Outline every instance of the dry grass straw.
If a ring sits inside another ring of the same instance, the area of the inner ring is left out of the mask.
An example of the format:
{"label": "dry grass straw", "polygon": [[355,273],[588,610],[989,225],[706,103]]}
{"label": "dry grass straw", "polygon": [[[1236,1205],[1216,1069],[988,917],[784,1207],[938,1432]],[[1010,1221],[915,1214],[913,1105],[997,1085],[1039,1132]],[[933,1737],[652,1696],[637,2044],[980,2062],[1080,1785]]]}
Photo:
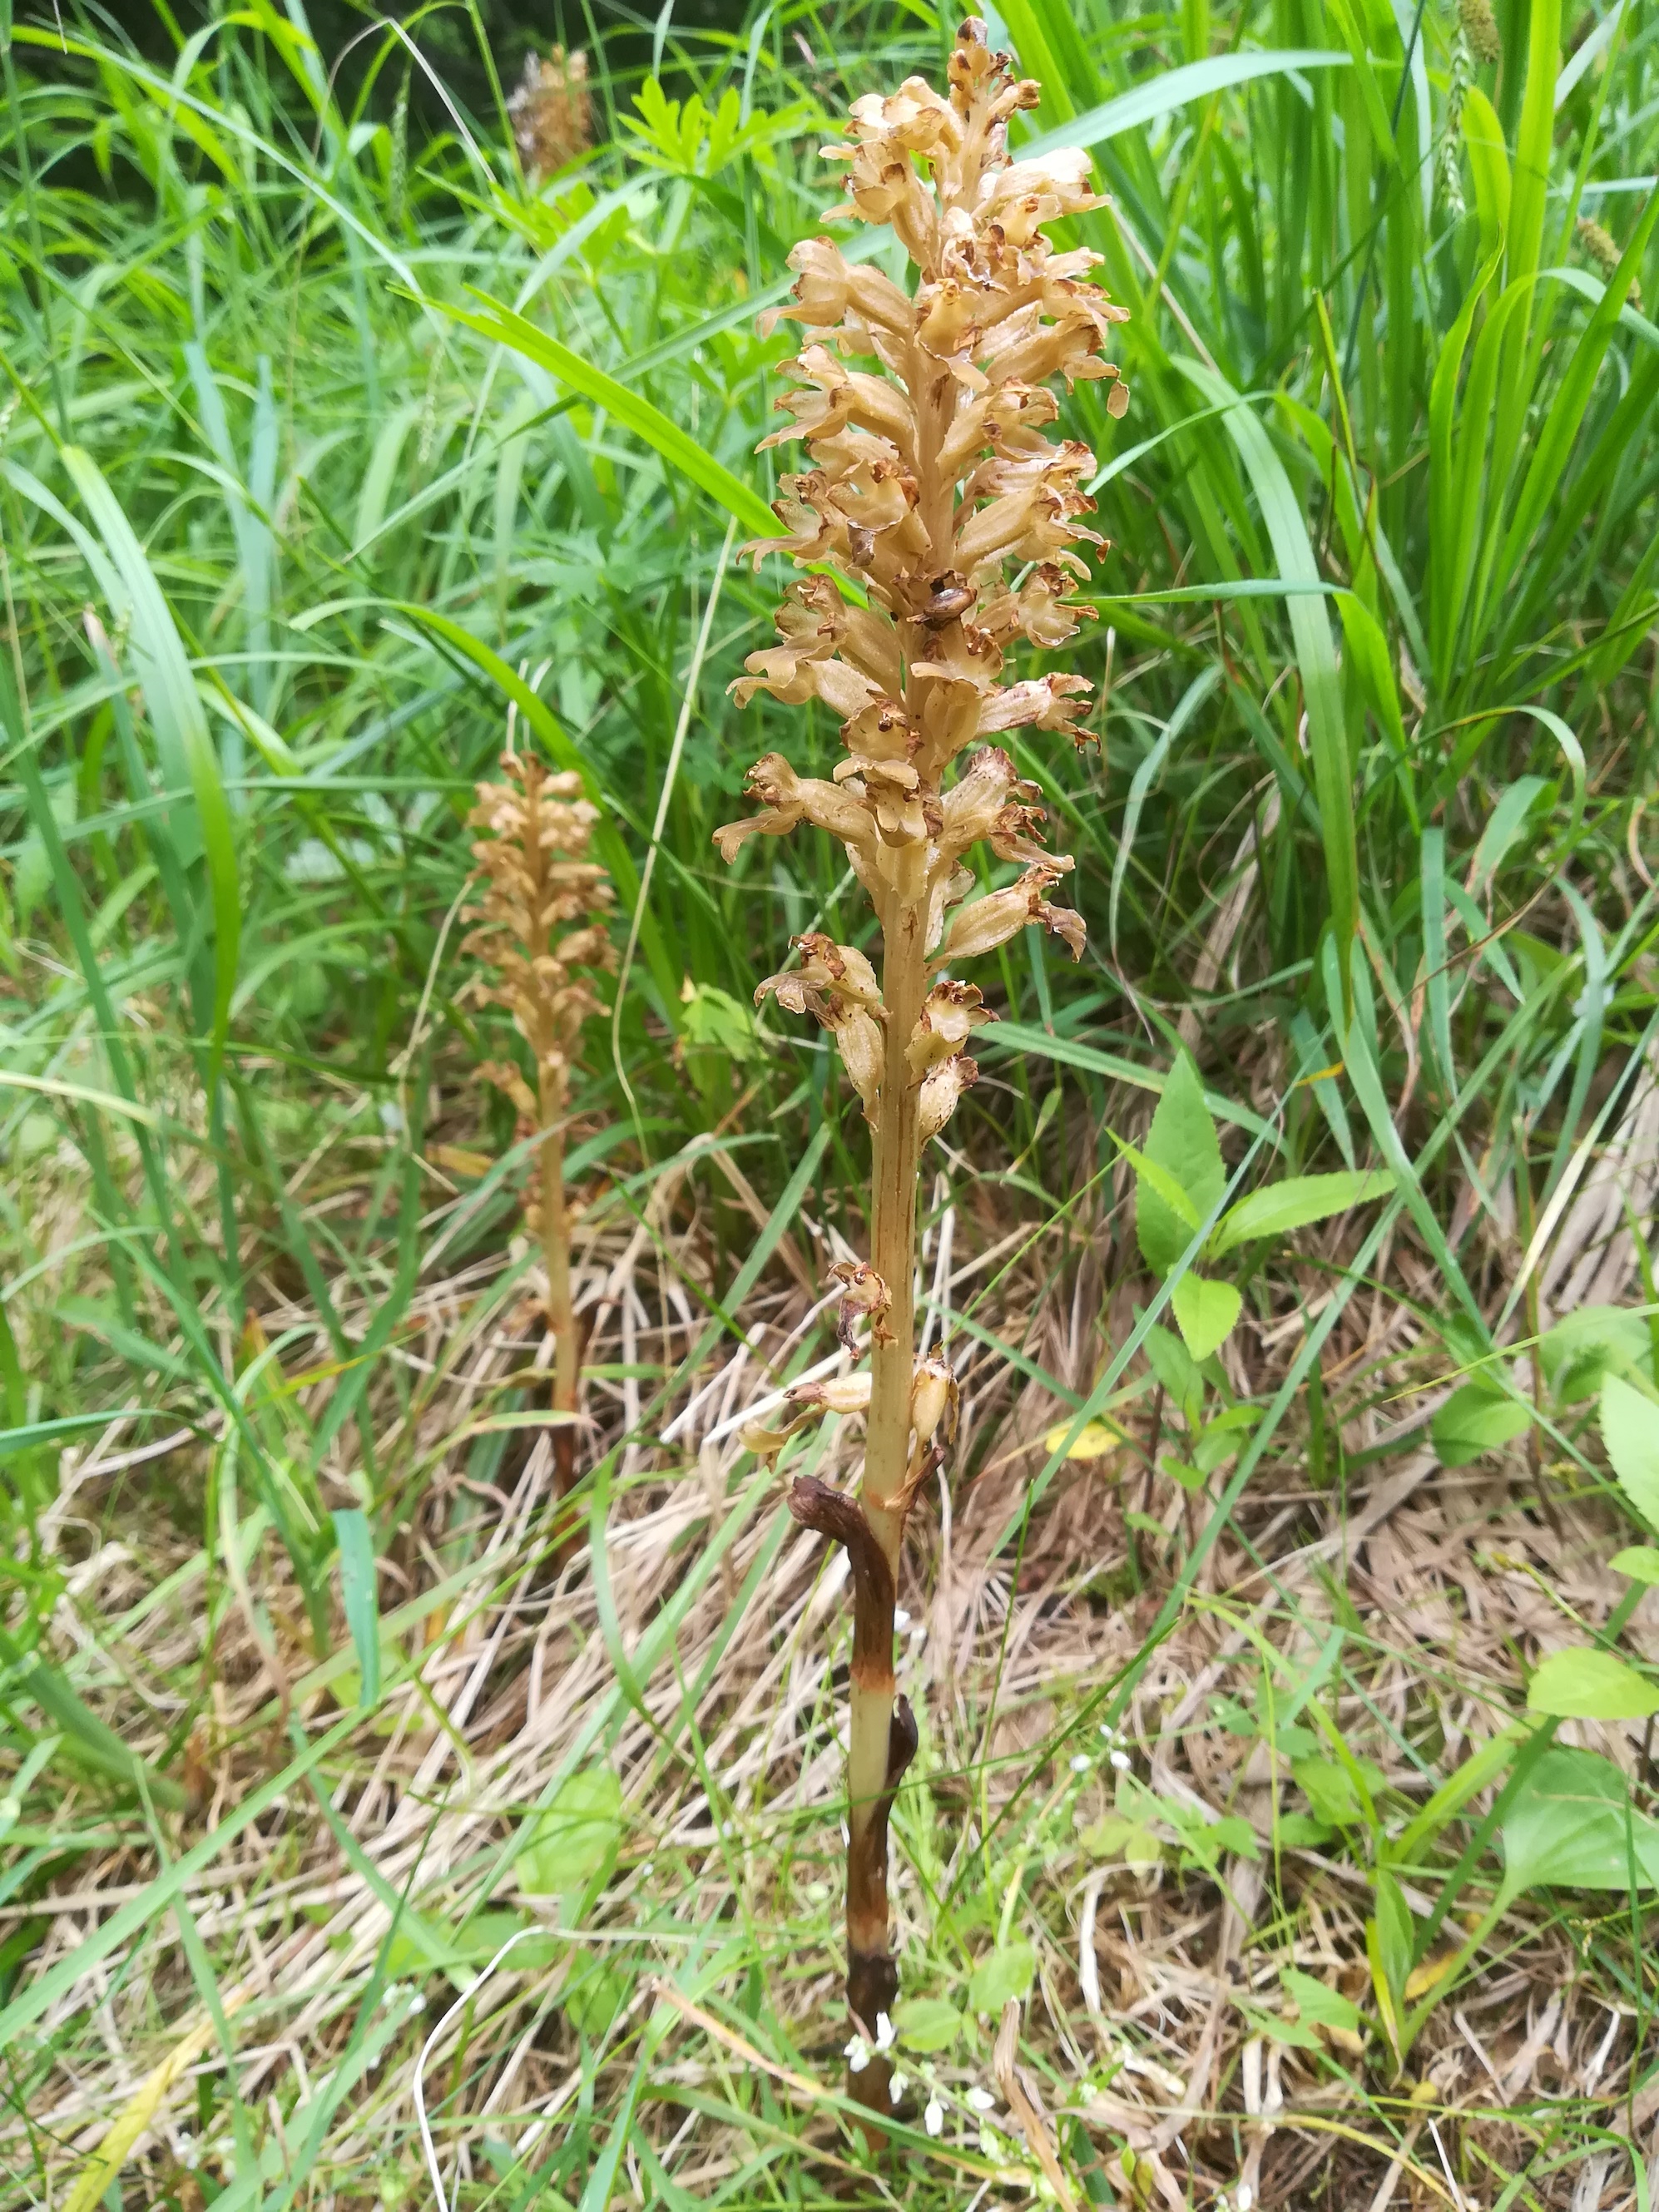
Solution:
{"label": "dry grass straw", "polygon": [[[783,1275],[744,1312],[747,1355],[680,1375],[641,1432],[614,1382],[595,1385],[600,1449],[634,1443],[636,1473],[611,1501],[605,1582],[552,1558],[532,1533],[556,1476],[546,1436],[481,1486],[456,1443],[523,1353],[508,1279],[431,1283],[406,1354],[428,1383],[412,1410],[383,1393],[376,1417],[392,1470],[437,1444],[436,1472],[387,1567],[403,1602],[386,1609],[391,1684],[374,1718],[184,1883],[191,1925],[238,2014],[234,2058],[216,2050],[178,1920],[161,1914],[99,1956],[99,1928],[152,1881],[155,1861],[137,1832],[83,1855],[56,1896],[3,1912],[46,1924],[30,1975],[70,1974],[33,2035],[76,2039],[8,2130],[13,2204],[64,2192],[173,2052],[188,2051],[133,2147],[126,2201],[154,2201],[233,2159],[222,2112],[199,2139],[189,2085],[227,2082],[292,2146],[342,2073],[362,2087],[328,2113],[319,2182],[371,2168],[416,2185],[411,2083],[421,2051],[434,2151],[452,2203],[486,2184],[489,2142],[536,2163],[571,2137],[579,2094],[613,2115],[647,2047],[655,2099],[631,2124],[694,2194],[744,2171],[757,2138],[745,2083],[757,2061],[782,2096],[800,2156],[828,2181],[849,2171],[837,2097],[811,2081],[841,2039],[823,1810],[841,1768],[834,1686],[822,1652],[840,1583],[744,1455],[736,1431],[811,1342],[811,1306]],[[1017,1575],[996,1546],[1024,1453],[1040,1452],[1057,1400],[980,1346],[961,1357],[963,1476],[934,1534],[912,1533],[935,1597],[904,1640],[899,1677],[921,1721],[921,1753],[898,1815],[895,1945],[913,1988],[951,1988],[943,1899],[989,1884],[1036,1965],[1016,2052],[989,2039],[919,2063],[942,2134],[907,2133],[917,2185],[953,2197],[996,2174],[1026,2180],[1085,2146],[1132,2202],[1315,2204],[1493,2203],[1505,2177],[1569,2122],[1584,2155],[1528,2185],[1541,2206],[1635,2202],[1614,2150],[1600,2200],[1577,2194],[1599,2126],[1650,2155],[1659,2100],[1632,2096],[1635,2022],[1595,1972],[1598,1918],[1518,1900],[1394,2085],[1329,2031],[1285,2043],[1285,1965],[1364,2002],[1368,1877],[1343,1848],[1272,1846],[1286,1778],[1261,1735],[1229,1730],[1224,1707],[1288,1696],[1339,1623],[1345,1659],[1325,1698],[1333,1722],[1409,1804],[1513,1714],[1518,1656],[1530,1662],[1613,1610],[1606,1515],[1591,1497],[1562,1498],[1559,1539],[1530,1502],[1523,1460],[1448,1475],[1419,1448],[1380,1456],[1338,1494],[1308,1487],[1296,1438],[1233,1515],[1176,1626],[1139,1678],[1113,1746],[1134,1784],[1195,1824],[1243,1818],[1257,1844],[1204,1865],[1171,1830],[1149,1859],[1098,1851],[1123,1782],[1094,1732],[1102,1692],[1136,1654],[1187,1540],[1178,1497],[1151,1540],[1127,1524],[1144,1499],[1135,1453],[1077,1465],[1030,1528]],[[197,1744],[200,1809],[167,1847],[185,1850],[295,1756],[238,1615],[199,1603],[200,1553],[96,1536],[95,1494],[122,1456],[114,1436],[88,1449],[75,1511],[46,1534],[68,1577],[55,1639],[67,1659],[97,1630],[106,1675],[88,1692],[145,1754],[160,1753],[179,1686],[213,1656],[215,1725]],[[1063,1381],[1085,1382],[1131,1298],[1132,1236],[1115,1206],[1081,1222],[1082,1277],[1057,1228],[1031,1232],[983,1200],[934,1219],[933,1293],[951,1311],[998,1278],[978,1323]],[[536,1927],[560,1915],[516,1887],[525,1813],[606,1743],[627,1806],[617,1874],[543,1962],[445,1981],[405,1931],[463,1929],[486,1906]],[[665,1274],[633,1231],[597,1219],[578,1237],[576,1298],[598,1314],[597,1360],[676,1369],[698,1336],[702,1315],[662,1286],[696,1279],[685,1185],[656,1225]],[[1432,1400],[1413,1307],[1425,1262],[1402,1231],[1376,1298],[1352,1303],[1324,1354],[1330,1417],[1352,1458],[1410,1430]],[[1256,1390],[1270,1387],[1339,1254],[1315,1241],[1237,1352]],[[304,1730],[320,1733],[342,1662],[310,1668],[300,1610],[265,1555],[259,1595],[287,1645]],[[573,1982],[607,1963],[622,1968],[610,2027],[584,2043],[565,2008]],[[847,1481],[858,1449],[836,1423],[820,1432],[817,1479]],[[769,1992],[758,2019],[731,2007],[737,1961],[754,1960]],[[1636,1766],[1632,1732],[1582,1724],[1565,1731]],[[367,1996],[377,2055],[371,2076],[351,2075]],[[96,1802],[73,1792],[60,1808],[65,1831],[97,1823]],[[1635,1643],[1659,1658],[1659,1630],[1641,1613]],[[1095,1285],[1123,1280],[1102,1315]]]}

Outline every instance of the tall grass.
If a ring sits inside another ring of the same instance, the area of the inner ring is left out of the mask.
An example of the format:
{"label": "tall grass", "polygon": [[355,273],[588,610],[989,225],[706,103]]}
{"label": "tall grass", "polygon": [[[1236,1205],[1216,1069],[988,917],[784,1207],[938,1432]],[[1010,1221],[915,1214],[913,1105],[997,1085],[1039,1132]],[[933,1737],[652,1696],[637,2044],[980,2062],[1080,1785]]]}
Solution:
{"label": "tall grass", "polygon": [[[299,1682],[319,1662],[374,1703],[392,1571],[413,1560],[438,1460],[432,1431],[461,1354],[432,1333],[454,1281],[508,1320],[532,1255],[517,1244],[528,1148],[470,1072],[501,1042],[464,990],[459,918],[470,865],[465,815],[507,728],[575,773],[631,929],[609,1063],[588,1055],[571,1172],[601,1182],[696,1317],[679,1378],[618,1372],[627,1434],[592,1478],[592,1522],[642,1466],[676,1389],[745,1339],[744,1300],[806,1245],[864,1249],[857,1121],[837,1105],[824,1042],[763,1037],[754,983],[787,936],[862,927],[828,841],[771,845],[734,883],[709,840],[757,745],[724,698],[744,654],[769,639],[775,583],[734,557],[738,532],[764,534],[769,460],[754,458],[786,340],[757,334],[788,251],[832,192],[816,150],[849,96],[940,65],[955,23],[924,10],[755,7],[731,30],[682,34],[664,15],[653,71],[612,67],[591,25],[596,144],[562,173],[527,183],[500,112],[463,114],[422,54],[422,22],[366,27],[347,72],[308,33],[300,1],[250,0],[146,61],[94,10],[8,20],[0,176],[0,1149],[9,1665],[3,1743],[40,1814],[20,1872],[36,1893],[119,1838],[145,1853],[154,1811],[213,1711],[210,1664],[183,1673],[139,1762],[104,1720],[118,1666],[94,1644],[48,1666],[76,1488],[91,1462],[115,1468],[88,1526],[106,1534],[141,1492],[197,1545],[215,1623],[241,1622],[283,1723],[272,1754],[298,1787],[330,1740]],[[1112,205],[1067,226],[1127,310],[1121,364],[1133,403],[1113,420],[1097,389],[1066,404],[1099,458],[1099,526],[1114,542],[1076,664],[1096,681],[1099,749],[1040,768],[1091,951],[1075,972],[1035,940],[1003,948],[986,1079],[952,1123],[951,1173],[982,1177],[986,1220],[1063,1225],[1111,1188],[1127,1106],[1161,1088],[1179,1047],[1194,1048],[1230,1140],[1235,1197],[1278,1155],[1283,1172],[1379,1163],[1396,1193],[1327,1291],[1144,1625],[1143,1671],[1252,1481],[1288,1449],[1326,1482],[1352,1473],[1320,1348],[1391,1284],[1439,1377],[1492,1375],[1556,1316],[1543,1290],[1551,1239],[1627,1122],[1659,1023],[1650,980],[1656,922],[1646,810],[1659,659],[1659,21],[1625,7],[1567,57],[1559,0],[1509,0],[1495,63],[1458,47],[1459,17],[1374,0],[1104,8],[1010,0],[994,33],[1045,86],[1026,143],[1092,151]],[[1055,1395],[1030,1505],[1003,1531],[1006,1566],[1158,1349],[1163,1291],[1062,1374],[1034,1322],[1016,1357]],[[1532,1474],[1542,1511],[1597,1463],[1582,1428],[1536,1390]],[[447,1632],[481,1540],[456,1510],[418,1564],[435,1635]],[[73,1984],[0,1945],[0,2042]],[[667,1659],[672,1629],[629,1657],[595,1547],[622,1714]],[[594,2212],[632,2141],[638,2081],[592,2175],[564,2178]],[[111,1790],[123,1825],[61,1827],[49,1802]],[[488,1486],[512,1431],[479,1433],[467,1476]],[[1580,242],[1593,215],[1618,252],[1611,270]],[[1419,1964],[1440,1923],[1419,1915],[1406,1948]],[[964,1480],[996,1463],[993,1431],[972,1447]],[[694,1265],[665,1225],[688,1202]]]}

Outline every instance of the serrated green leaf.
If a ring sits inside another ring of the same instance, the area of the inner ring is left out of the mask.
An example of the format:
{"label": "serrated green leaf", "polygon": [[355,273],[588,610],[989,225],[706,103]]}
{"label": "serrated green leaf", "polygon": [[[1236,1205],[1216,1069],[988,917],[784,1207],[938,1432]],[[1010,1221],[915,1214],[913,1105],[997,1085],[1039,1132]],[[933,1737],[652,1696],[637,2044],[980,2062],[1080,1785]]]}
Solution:
{"label": "serrated green leaf", "polygon": [[1292,1178],[1250,1194],[1224,1214],[1208,1249],[1216,1258],[1248,1242],[1281,1235],[1349,1210],[1352,1206],[1385,1195],[1395,1188],[1395,1179],[1386,1170],[1345,1170]]}
{"label": "serrated green leaf", "polygon": [[1211,1356],[1231,1333],[1242,1310],[1242,1296],[1234,1285],[1213,1281],[1188,1273],[1176,1282],[1171,1296],[1171,1306],[1187,1349],[1194,1359],[1200,1362]]}
{"label": "serrated green leaf", "polygon": [[1140,1249],[1148,1265],[1161,1275],[1170,1273],[1192,1240],[1193,1230],[1221,1199],[1227,1178],[1216,1133],[1192,1059],[1183,1052],[1178,1056],[1165,1083],[1144,1147],[1145,1158],[1176,1184],[1192,1216],[1188,1222],[1159,1177],[1158,1188],[1142,1170],[1137,1172],[1136,1224]]}

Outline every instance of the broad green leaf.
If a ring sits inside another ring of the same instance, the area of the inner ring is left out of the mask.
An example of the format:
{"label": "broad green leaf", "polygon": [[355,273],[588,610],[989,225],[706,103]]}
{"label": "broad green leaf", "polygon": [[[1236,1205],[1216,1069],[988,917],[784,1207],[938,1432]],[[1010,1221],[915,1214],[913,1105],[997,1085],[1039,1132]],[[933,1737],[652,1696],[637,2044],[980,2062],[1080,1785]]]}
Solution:
{"label": "broad green leaf", "polygon": [[1183,1052],[1175,1060],[1155,1111],[1144,1148],[1145,1157],[1176,1182],[1192,1210],[1192,1222],[1184,1224],[1176,1206],[1141,1172],[1137,1174],[1136,1226],[1141,1252],[1148,1265],[1161,1275],[1170,1273],[1192,1240],[1194,1229],[1218,1201],[1225,1188],[1226,1175],[1216,1133],[1191,1056]]}
{"label": "broad green leaf", "polygon": [[1613,1655],[1589,1646],[1552,1652],[1541,1661],[1528,1687],[1528,1710],[1532,1712],[1557,1717],[1606,1720],[1644,1718],[1659,1711],[1659,1687]]}
{"label": "broad green leaf", "polygon": [[1237,1453],[1243,1440],[1244,1433],[1255,1428],[1260,1418],[1258,1408],[1248,1405],[1227,1408],[1205,1426],[1191,1445],[1191,1455],[1195,1469],[1206,1477]]}
{"label": "broad green leaf", "polygon": [[1645,1364],[1651,1349],[1647,1323],[1642,1316],[1620,1308],[1586,1305],[1569,1314],[1541,1335],[1536,1348],[1547,1382],[1558,1402],[1569,1406],[1598,1393],[1607,1374],[1622,1375]]}
{"label": "broad green leaf", "polygon": [[494,1911],[476,1914],[463,1926],[454,1926],[405,1908],[400,1912],[387,1948],[385,1969],[389,1978],[419,1978],[441,1971],[459,1986],[464,1986],[511,1942],[502,1963],[506,1970],[517,1972],[544,1971],[556,1961],[565,1947],[560,1936],[510,1912]]}
{"label": "broad green leaf", "polygon": [[891,2017],[902,2047],[915,2051],[928,2052],[948,2049],[958,2038],[965,2026],[962,2014],[946,2001],[935,1998],[915,1997],[900,2001]]}
{"label": "broad green leaf", "polygon": [[1199,1227],[1201,1217],[1177,1175],[1168,1167],[1121,1138],[1115,1139],[1124,1157],[1128,1160],[1137,1177],[1138,1190],[1143,1188],[1170,1212],[1188,1242]]}
{"label": "broad green leaf", "polygon": [[1280,1815],[1277,1826],[1278,1840],[1283,1849],[1322,1849],[1334,1832],[1331,1825],[1310,1814],[1292,1812]]}
{"label": "broad green leaf", "polygon": [[560,2003],[574,2026],[589,2040],[598,2040],[605,2034],[625,2004],[634,1988],[635,1974],[633,1968],[603,1954],[585,1959],[575,1967],[560,1991]]}
{"label": "broad green leaf", "polygon": [[1626,1778],[1610,1760],[1583,1750],[1557,1747],[1543,1753],[1511,1802],[1501,1831],[1505,1869],[1501,1894],[1506,1901],[1533,1887],[1556,1887],[1620,1893],[1631,1889],[1632,1871],[1638,1889],[1659,1886],[1659,1824],[1632,1808]]}
{"label": "broad green leaf", "polygon": [[[1293,1761],[1292,1777],[1307,1796],[1315,1817],[1328,1825],[1344,1825],[1360,1820],[1364,1811],[1353,1776],[1340,1760],[1321,1755]],[[1366,1787],[1373,1791],[1382,1787],[1385,1778],[1381,1770],[1367,1760],[1357,1762]]]}
{"label": "broad green leaf", "polygon": [[1261,1856],[1257,1838],[1249,1822],[1237,1814],[1223,1815],[1218,1820],[1210,1821],[1194,1808],[1169,1800],[1161,1800],[1160,1811],[1176,1832],[1188,1856],[1212,1873],[1218,1871],[1224,1858],[1231,1854],[1255,1863]]}
{"label": "broad green leaf", "polygon": [[[1158,1471],[1176,1483],[1184,1490],[1195,1493],[1202,1489],[1206,1478],[1203,1470],[1197,1465],[1170,1454],[1160,1455],[1158,1464]],[[1154,1534],[1160,1537],[1164,1534],[1162,1524],[1149,1517],[1143,1533]]]}
{"label": "broad green leaf", "polygon": [[622,1793],[617,1776],[608,1768],[599,1767],[574,1773],[564,1782],[550,1807],[534,1817],[531,1837],[517,1860],[520,1888],[527,1895],[557,1895],[580,1889],[613,1857],[622,1830]]}
{"label": "broad green leaf", "polygon": [[1352,1206],[1387,1195],[1395,1187],[1395,1177],[1386,1170],[1336,1171],[1290,1179],[1250,1194],[1223,1215],[1208,1249],[1216,1258],[1247,1242],[1282,1235],[1348,1210]]}
{"label": "broad green leaf", "polygon": [[1082,1831],[1079,1838],[1083,1847],[1097,1858],[1111,1859],[1119,1856],[1135,1825],[1126,1816],[1115,1813],[1104,1816]]}
{"label": "broad green leaf", "polygon": [[1362,2018],[1358,2007],[1340,1991],[1317,1978],[1293,1967],[1281,1968],[1280,1979],[1285,1996],[1296,2005],[1300,2019],[1356,2033],[1361,2030]]}
{"label": "broad green leaf", "polygon": [[1036,1954],[1030,1944],[1023,1941],[1000,1946],[975,1966],[968,1984],[969,2009],[997,2016],[1010,1998],[1023,1998],[1030,1990],[1035,1976]]}
{"label": "broad green leaf", "polygon": [[1312,2028],[1235,1992],[1231,2001],[1243,2015],[1249,2033],[1288,2047],[1317,2051],[1320,2047],[1319,2039]]}
{"label": "broad green leaf", "polygon": [[1201,1362],[1215,1352],[1234,1328],[1242,1310],[1242,1296],[1233,1285],[1208,1280],[1188,1273],[1176,1281],[1171,1296],[1171,1306],[1188,1350],[1194,1360]]}
{"label": "broad green leaf", "polygon": [[1611,1568],[1632,1579],[1650,1586],[1659,1586],[1659,1550],[1651,1547],[1641,1546],[1625,1548],[1614,1555],[1609,1562]]}
{"label": "broad green leaf", "polygon": [[1156,1378],[1190,1425],[1197,1425],[1201,1411],[1205,1389],[1203,1375],[1176,1333],[1155,1323],[1148,1328],[1143,1348]]}
{"label": "broad green leaf", "polygon": [[1522,1401],[1495,1394],[1480,1383],[1470,1382],[1459,1388],[1432,1417],[1430,1426],[1431,1440],[1443,1465],[1449,1468],[1462,1467],[1524,1434],[1532,1424],[1532,1412]]}
{"label": "broad green leaf", "polygon": [[1611,1373],[1602,1382],[1600,1406],[1601,1432],[1609,1461],[1624,1495],[1635,1511],[1651,1526],[1659,1528],[1659,1406],[1631,1382]]}

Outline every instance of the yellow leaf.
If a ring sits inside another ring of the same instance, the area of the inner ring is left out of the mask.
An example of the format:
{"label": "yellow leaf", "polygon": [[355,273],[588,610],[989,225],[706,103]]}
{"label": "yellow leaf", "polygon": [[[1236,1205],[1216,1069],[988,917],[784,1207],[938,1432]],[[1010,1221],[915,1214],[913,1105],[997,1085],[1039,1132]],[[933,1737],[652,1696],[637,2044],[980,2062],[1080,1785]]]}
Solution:
{"label": "yellow leaf", "polygon": [[[1120,1438],[1116,1432],[1097,1420],[1085,1424],[1073,1440],[1066,1453],[1066,1459],[1075,1461],[1092,1461],[1103,1457],[1117,1447]],[[1044,1437],[1045,1449],[1052,1454],[1065,1443],[1072,1425],[1069,1421],[1053,1426]]]}
{"label": "yellow leaf", "polygon": [[441,1168],[476,1179],[483,1179],[496,1164],[488,1157],[474,1151],[446,1144],[441,1144],[430,1147],[428,1156],[432,1164]]}
{"label": "yellow leaf", "polygon": [[[150,2073],[114,2120],[92,2154],[64,2207],[64,2212],[94,2212],[139,2142],[154,2124],[171,2090],[214,2039],[215,2027],[212,2018],[204,2018],[193,2027]],[[240,1987],[227,1998],[222,2008],[227,2017],[239,2008],[249,1992]]]}
{"label": "yellow leaf", "polygon": [[1407,2002],[1413,2002],[1437,1985],[1462,1955],[1461,1948],[1455,1946],[1434,1954],[1413,1970],[1406,1983],[1404,1993]]}

